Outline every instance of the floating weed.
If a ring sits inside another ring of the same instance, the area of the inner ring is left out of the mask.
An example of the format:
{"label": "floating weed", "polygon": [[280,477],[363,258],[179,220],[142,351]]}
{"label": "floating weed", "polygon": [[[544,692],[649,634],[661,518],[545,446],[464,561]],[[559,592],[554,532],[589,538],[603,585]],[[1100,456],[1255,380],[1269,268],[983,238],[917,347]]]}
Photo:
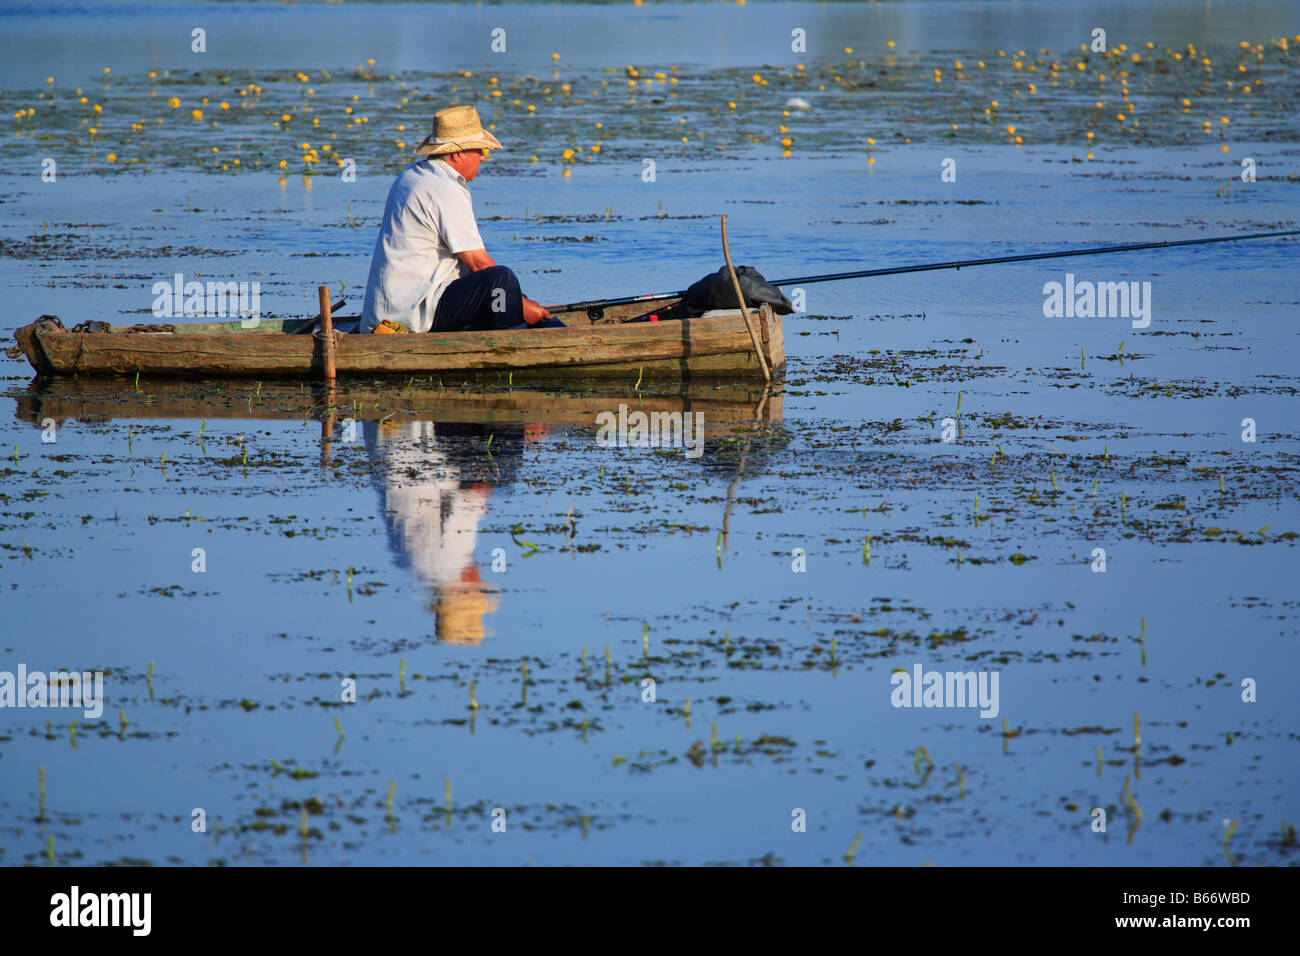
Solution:
{"label": "floating weed", "polygon": [[1235,818],[1229,821],[1225,819],[1224,823],[1225,829],[1222,842],[1226,849],[1229,841],[1235,832],[1239,822],[1239,818]]}
{"label": "floating weed", "polygon": [[120,735],[124,735],[129,723],[124,713],[124,710],[119,710],[120,730]]}
{"label": "floating weed", "polygon": [[849,865],[853,865],[855,855],[860,845],[862,837],[860,830],[853,839],[850,846],[844,855],[845,860]]}
{"label": "floating weed", "polygon": [[1054,492],[1059,494],[1059,488],[1058,488],[1054,473],[1054,470],[1051,470],[1050,475],[1050,481]]}
{"label": "floating weed", "polygon": [[345,735],[340,719],[336,714],[333,718],[334,725],[340,739],[344,737]]}
{"label": "floating weed", "polygon": [[1143,818],[1143,814],[1131,790],[1125,793],[1128,804],[1133,812],[1136,821],[1141,821]]}
{"label": "floating weed", "polygon": [[1003,742],[1003,749],[1004,753],[1008,752],[1008,744],[1009,740],[1019,737],[1023,731],[1020,728],[1013,730],[1009,728],[1008,719],[1003,717],[1003,728],[1001,734]]}
{"label": "floating weed", "polygon": [[581,667],[584,673],[587,669],[587,647],[582,648],[581,661]]}
{"label": "floating weed", "polygon": [[935,765],[930,756],[926,747],[923,745],[916,748],[914,755],[914,768],[917,773],[920,773],[920,761],[923,756],[928,767],[932,769]]}
{"label": "floating weed", "polygon": [[869,566],[870,562],[870,538],[869,534],[866,538],[863,549],[863,558],[864,564]]}

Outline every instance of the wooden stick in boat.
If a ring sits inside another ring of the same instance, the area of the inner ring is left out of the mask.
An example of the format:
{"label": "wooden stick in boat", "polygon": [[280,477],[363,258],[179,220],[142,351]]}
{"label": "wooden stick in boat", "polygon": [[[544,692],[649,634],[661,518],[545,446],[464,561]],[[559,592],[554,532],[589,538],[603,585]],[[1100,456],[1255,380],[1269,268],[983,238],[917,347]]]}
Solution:
{"label": "wooden stick in boat", "polygon": [[[321,315],[319,314],[308,319],[300,326],[292,332],[286,334],[309,334],[321,320]],[[346,304],[346,300],[341,299],[337,305],[331,305],[331,311],[335,308],[342,309]]]}
{"label": "wooden stick in boat", "polygon": [[761,345],[758,334],[753,324],[745,303],[737,275],[733,267],[727,239],[726,217],[724,213],[721,217],[721,228],[724,256],[739,306],[756,353],[765,381],[770,383],[771,377]]}
{"label": "wooden stick in boat", "polygon": [[331,310],[330,291],[328,286],[323,285],[318,287],[318,291],[321,310],[320,314],[322,329],[322,339],[324,374],[325,380],[332,383],[336,378],[335,345]]}

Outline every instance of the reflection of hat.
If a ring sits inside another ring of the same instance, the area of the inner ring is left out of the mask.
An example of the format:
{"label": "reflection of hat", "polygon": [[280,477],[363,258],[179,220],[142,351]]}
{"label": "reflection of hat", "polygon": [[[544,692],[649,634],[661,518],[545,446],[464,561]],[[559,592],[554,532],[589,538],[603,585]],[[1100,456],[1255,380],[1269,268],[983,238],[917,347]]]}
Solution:
{"label": "reflection of hat", "polygon": [[437,600],[433,607],[436,617],[436,633],[439,640],[446,643],[473,645],[481,644],[487,632],[483,620],[484,615],[497,609],[498,603],[479,578],[477,565],[473,565],[465,570],[460,580],[440,587]]}
{"label": "reflection of hat", "polygon": [[447,108],[436,112],[434,120],[433,133],[424,139],[415,152],[416,156],[435,156],[475,149],[502,149],[501,144],[491,133],[483,128],[476,110],[473,106],[465,105]]}

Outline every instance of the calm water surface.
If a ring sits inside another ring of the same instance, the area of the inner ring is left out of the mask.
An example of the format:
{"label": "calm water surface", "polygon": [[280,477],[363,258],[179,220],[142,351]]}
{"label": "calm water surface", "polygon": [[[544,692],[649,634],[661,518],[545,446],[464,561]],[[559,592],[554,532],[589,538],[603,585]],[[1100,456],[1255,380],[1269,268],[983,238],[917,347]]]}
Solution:
{"label": "calm water surface", "polygon": [[[453,380],[342,383],[332,439],[323,439],[324,394],[298,382],[33,381],[24,363],[7,362],[0,399],[0,670],[105,670],[106,707],[98,720],[67,709],[0,709],[0,862],[66,864],[135,860],[197,864],[776,862],[837,865],[860,832],[855,864],[1291,865],[1279,828],[1297,819],[1296,658],[1300,330],[1293,243],[1265,241],[804,286],[804,310],[784,320],[789,367],[775,394],[732,382],[681,389],[659,381],[534,390]],[[317,91],[322,125],[362,149],[395,133],[401,81],[452,97],[453,72],[494,69],[507,87],[553,68],[588,82],[679,66],[679,98],[539,103],[532,119],[493,102],[483,76],[465,85],[519,152],[492,158],[472,190],[486,246],[544,303],[683,287],[721,263],[717,215],[727,213],[733,254],[771,278],[1102,243],[1295,228],[1299,128],[1281,106],[1297,77],[1268,38],[1298,33],[1291,5],[910,3],[494,6],[65,5],[5,10],[0,75],[6,117],[36,103],[36,118],[3,134],[0,235],[6,334],[40,314],[148,323],[152,283],[173,275],[260,280],[264,313],[306,315],[321,282],[359,304],[383,197],[402,153],[390,145],[363,164],[356,183],[274,169],[287,132],[257,118],[179,126],[149,92],[148,70],[209,71],[176,80],[185,110],[233,96],[211,71],[336,71]],[[1113,42],[1204,47],[1235,65],[1239,40],[1263,44],[1269,65],[1255,113],[1212,78],[1194,114],[1182,114],[1170,75],[1132,71],[1138,130],[1087,125],[1092,89],[1016,75],[998,49],[1068,50],[1123,14]],[[704,414],[704,452],[599,445],[596,415],[620,406]],[[999,712],[891,706],[892,671],[996,671]],[[1076,280],[1151,282],[1152,319],[1043,317],[1043,284]],[[814,110],[780,115],[793,84],[789,29],[807,26]],[[994,64],[952,92],[917,85],[953,59]],[[575,116],[622,131],[563,175],[560,149],[594,141]],[[352,92],[372,97],[372,137],[346,129]],[[851,70],[900,85],[816,90]],[[107,119],[81,116],[71,88],[91,83]],[[251,169],[237,175],[203,153],[237,144]],[[208,58],[195,67],[184,41],[193,25],[208,29]],[[501,23],[518,51],[493,60],[487,35]],[[158,114],[163,129],[132,140],[129,122]],[[47,152],[69,171],[51,185],[38,177]],[[302,97],[263,78],[262,104]],[[676,146],[675,125],[723,153]],[[981,111],[995,97],[1018,112],[994,121]],[[414,102],[409,123],[423,131],[434,105]],[[795,129],[794,156],[782,158],[778,124]],[[1107,809],[1108,833],[1091,831],[1091,808]],[[369,57],[383,76],[344,78]],[[1231,131],[1199,132],[1223,108]],[[1258,182],[1239,179],[1245,156],[1257,161]],[[106,130],[92,149],[80,122]],[[1001,129],[1032,131],[1020,149]],[[780,91],[755,92],[755,70]]]}

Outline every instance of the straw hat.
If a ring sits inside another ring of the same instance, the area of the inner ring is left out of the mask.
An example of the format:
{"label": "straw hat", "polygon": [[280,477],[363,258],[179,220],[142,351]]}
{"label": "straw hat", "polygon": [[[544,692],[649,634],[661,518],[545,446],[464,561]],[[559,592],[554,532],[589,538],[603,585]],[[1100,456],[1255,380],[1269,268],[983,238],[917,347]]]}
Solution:
{"label": "straw hat", "polygon": [[501,144],[491,133],[482,127],[477,111],[472,105],[449,107],[435,113],[433,133],[424,139],[420,146],[414,153],[418,156],[435,156],[475,149],[502,149]]}

